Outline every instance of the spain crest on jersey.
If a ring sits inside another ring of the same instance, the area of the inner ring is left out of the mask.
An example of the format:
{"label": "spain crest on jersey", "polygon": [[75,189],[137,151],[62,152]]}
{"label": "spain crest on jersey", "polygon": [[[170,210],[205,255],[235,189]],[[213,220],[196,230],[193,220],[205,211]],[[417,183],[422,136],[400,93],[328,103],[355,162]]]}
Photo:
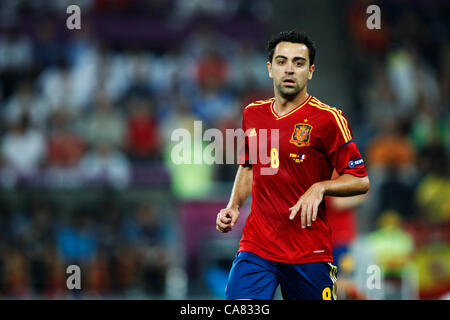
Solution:
{"label": "spain crest on jersey", "polygon": [[302,123],[295,125],[294,130],[292,136],[290,140],[290,143],[292,143],[299,147],[305,146],[309,146],[310,145],[309,141],[312,128],[312,126],[308,124]]}

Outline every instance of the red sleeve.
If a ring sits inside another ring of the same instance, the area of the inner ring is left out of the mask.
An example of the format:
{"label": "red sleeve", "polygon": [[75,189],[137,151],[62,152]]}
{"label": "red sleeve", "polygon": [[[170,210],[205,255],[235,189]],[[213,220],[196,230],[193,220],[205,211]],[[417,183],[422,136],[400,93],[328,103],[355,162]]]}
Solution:
{"label": "red sleeve", "polygon": [[324,145],[329,159],[339,175],[346,174],[351,174],[358,177],[367,176],[363,158],[362,157],[353,138],[353,135],[347,120],[343,113],[340,111],[331,118],[328,128],[327,136],[324,142]]}

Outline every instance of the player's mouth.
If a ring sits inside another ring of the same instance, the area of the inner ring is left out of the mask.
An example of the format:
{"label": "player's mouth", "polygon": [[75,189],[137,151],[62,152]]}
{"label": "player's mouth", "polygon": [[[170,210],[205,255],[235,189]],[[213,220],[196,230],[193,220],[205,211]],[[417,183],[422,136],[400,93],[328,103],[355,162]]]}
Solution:
{"label": "player's mouth", "polygon": [[282,82],[284,86],[289,87],[294,87],[296,86],[296,82],[292,79],[284,79],[286,80],[282,80],[284,81]]}

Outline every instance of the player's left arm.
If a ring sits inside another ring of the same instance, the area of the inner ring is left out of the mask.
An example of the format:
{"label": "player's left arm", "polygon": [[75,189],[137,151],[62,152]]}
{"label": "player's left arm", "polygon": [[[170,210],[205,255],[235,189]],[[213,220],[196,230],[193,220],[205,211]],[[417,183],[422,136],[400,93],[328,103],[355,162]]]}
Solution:
{"label": "player's left arm", "polygon": [[319,206],[325,195],[345,197],[358,195],[367,193],[370,187],[370,182],[368,176],[358,177],[351,174],[344,174],[333,180],[326,180],[315,183],[302,195],[294,206],[289,209],[291,213],[289,217],[292,221],[298,212],[300,212],[301,218],[301,224],[302,228],[309,227],[311,226],[311,222],[316,220]]}

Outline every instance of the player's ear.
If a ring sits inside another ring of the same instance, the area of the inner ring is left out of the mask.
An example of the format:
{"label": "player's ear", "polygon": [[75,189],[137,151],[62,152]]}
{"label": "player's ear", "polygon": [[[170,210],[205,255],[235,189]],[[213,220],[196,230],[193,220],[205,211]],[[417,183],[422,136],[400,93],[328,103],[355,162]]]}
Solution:
{"label": "player's ear", "polygon": [[315,69],[315,65],[314,64],[309,67],[308,80],[311,80]]}
{"label": "player's ear", "polygon": [[272,66],[270,61],[267,61],[267,67],[269,75],[269,78],[273,78],[272,75]]}

